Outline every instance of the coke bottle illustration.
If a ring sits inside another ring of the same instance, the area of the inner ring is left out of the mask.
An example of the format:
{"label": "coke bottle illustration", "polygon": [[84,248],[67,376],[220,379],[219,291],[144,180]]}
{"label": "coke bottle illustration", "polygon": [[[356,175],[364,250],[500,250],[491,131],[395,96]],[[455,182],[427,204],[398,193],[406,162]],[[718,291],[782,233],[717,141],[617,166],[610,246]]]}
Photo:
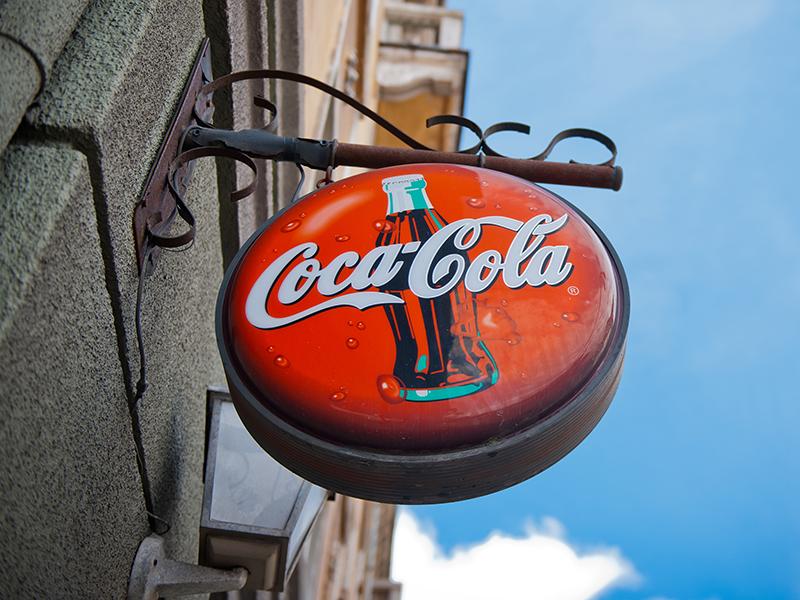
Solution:
{"label": "coke bottle illustration", "polygon": [[[400,398],[410,401],[430,401],[450,399],[469,395],[491,386],[499,379],[497,364],[480,336],[475,295],[467,290],[462,282],[446,294],[433,298],[419,298],[408,288],[409,259],[402,270],[379,290],[402,297],[403,303],[383,306],[393,332],[396,349],[396,357],[393,374],[400,385]],[[382,186],[388,201],[384,225],[376,240],[376,246],[414,242],[424,243],[448,223],[431,203],[425,190],[427,183],[422,175],[410,174],[383,179]],[[442,248],[441,253],[466,255],[451,243]]]}

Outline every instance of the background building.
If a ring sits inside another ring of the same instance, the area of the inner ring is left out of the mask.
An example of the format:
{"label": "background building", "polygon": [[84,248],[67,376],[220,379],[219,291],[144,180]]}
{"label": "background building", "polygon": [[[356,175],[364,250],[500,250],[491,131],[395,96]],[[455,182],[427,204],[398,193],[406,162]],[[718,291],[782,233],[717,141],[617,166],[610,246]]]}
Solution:
{"label": "background building", "polygon": [[[265,67],[304,72],[350,93],[432,147],[453,149],[458,135],[449,128],[423,128],[426,115],[461,112],[468,55],[460,49],[462,16],[436,2],[402,2],[386,0],[224,0],[184,1],[66,0],[54,2],[7,0],[0,5],[0,165],[0,365],[0,508],[1,512],[0,597],[124,598],[133,556],[149,529],[133,436],[141,435],[156,511],[172,525],[165,537],[169,557],[189,562],[197,561],[205,440],[207,387],[225,382],[214,338],[213,310],[224,269],[244,239],[292,196],[297,169],[268,164],[260,172],[256,195],[233,205],[227,195],[250,177],[228,161],[200,160],[194,171],[188,198],[197,219],[197,240],[189,252],[164,253],[147,285],[143,316],[150,382],[135,419],[132,406],[139,370],[134,321],[138,277],[132,229],[132,213],[203,38],[211,38],[214,74]],[[344,599],[397,598],[400,586],[388,580],[394,507],[338,496],[324,508],[302,550],[301,560],[283,597]],[[291,84],[260,82],[237,85],[229,96],[217,94],[216,124],[238,128],[260,126],[266,116],[250,99],[257,93],[277,100],[281,133],[394,145],[395,140],[346,107]]]}

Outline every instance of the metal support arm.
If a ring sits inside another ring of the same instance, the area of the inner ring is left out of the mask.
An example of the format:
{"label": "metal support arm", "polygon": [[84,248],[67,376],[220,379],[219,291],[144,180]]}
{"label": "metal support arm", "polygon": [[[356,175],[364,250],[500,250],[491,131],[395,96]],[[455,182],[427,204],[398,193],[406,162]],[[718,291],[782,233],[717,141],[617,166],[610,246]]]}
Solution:
{"label": "metal support arm", "polygon": [[611,189],[619,190],[622,183],[622,169],[617,166],[516,159],[493,155],[481,155],[410,148],[399,148],[341,143],[333,141],[278,136],[263,129],[251,129],[235,131],[196,126],[188,131],[188,143],[195,147],[224,148],[241,152],[250,157],[297,163],[315,169],[324,170],[329,167],[346,166],[373,168],[416,163],[448,163],[483,167],[507,173],[535,182]]}
{"label": "metal support arm", "polygon": [[311,168],[323,170],[332,165],[335,143],[331,141],[312,140],[303,138],[292,138],[277,135],[261,129],[251,129],[235,131],[195,126],[189,129],[187,142],[192,146],[226,148],[237,150],[251,157],[298,163]]}
{"label": "metal support arm", "polygon": [[140,545],[133,563],[128,589],[128,600],[156,600],[161,597],[176,597],[189,595],[240,590],[247,582],[248,572],[243,567],[226,570],[211,568],[173,560],[165,556],[162,537],[154,534],[144,539]]}
{"label": "metal support arm", "polygon": [[619,190],[622,184],[622,168],[617,166],[597,165],[536,160],[526,160],[495,156],[478,156],[455,152],[443,152],[402,148],[395,148],[339,143],[335,153],[335,166],[342,165],[369,168],[378,168],[397,165],[419,163],[446,163],[473,166],[479,166],[513,175],[537,183],[556,184]]}

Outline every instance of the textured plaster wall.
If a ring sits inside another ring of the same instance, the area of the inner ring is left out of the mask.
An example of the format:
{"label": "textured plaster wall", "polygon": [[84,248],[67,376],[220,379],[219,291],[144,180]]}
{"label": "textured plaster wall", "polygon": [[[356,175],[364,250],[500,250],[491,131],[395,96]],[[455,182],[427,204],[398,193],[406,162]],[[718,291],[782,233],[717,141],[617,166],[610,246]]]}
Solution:
{"label": "textured plaster wall", "polygon": [[0,37],[0,62],[4,75],[3,84],[0,88],[0,147],[4,147],[8,143],[24,114],[25,109],[35,96],[41,80],[39,71],[35,60],[28,51],[16,42],[4,37]]}
{"label": "textured plaster wall", "polygon": [[[68,0],[57,2],[0,0],[0,30],[24,41],[29,50],[0,34],[0,115],[0,290],[0,598],[124,598],[131,564],[138,545],[149,532],[128,407],[134,397],[139,368],[134,326],[137,274],[132,227],[133,210],[203,38],[211,37],[215,74],[248,68],[301,68],[302,3],[292,0]],[[225,263],[258,223],[287,201],[286,194],[273,194],[277,187],[294,190],[295,168],[283,183],[271,164],[261,171],[256,198],[231,206],[226,195],[250,179],[225,162],[202,158],[195,169],[187,200],[197,219],[197,241],[187,252],[164,252],[146,287],[143,318],[150,385],[140,407],[143,444],[157,513],[172,525],[165,537],[169,557],[189,562],[197,562],[207,386],[225,383],[214,336],[214,306]],[[284,131],[297,134],[301,125],[302,91],[288,86],[244,83],[232,94],[215,98],[221,126],[262,126],[265,117],[249,98],[257,92],[279,100]],[[39,65],[47,75],[41,95],[29,106],[41,83]]]}
{"label": "textured plaster wall", "polygon": [[0,63],[5,76],[0,91],[0,147],[5,147],[22,119],[29,102],[33,100],[44,83],[55,60],[70,36],[75,25],[88,2],[84,0],[59,0],[55,2],[47,0],[0,0]]}
{"label": "textured plaster wall", "polygon": [[[0,537],[0,597],[79,598],[124,598],[133,556],[142,538],[149,533],[135,456],[128,405],[134,393],[139,364],[135,344],[134,313],[137,276],[132,229],[133,209],[206,30],[201,2],[95,0],[88,5],[54,63],[41,99],[0,158],[0,365]],[[206,387],[224,382],[214,339],[213,311],[223,266],[216,170],[213,160],[203,159],[195,169],[188,201],[197,218],[197,241],[187,253],[164,253],[147,286],[143,316],[150,384],[140,410],[145,453],[158,514],[172,523],[166,545],[170,557],[196,563],[202,483]]]}
{"label": "textured plaster wall", "polygon": [[[131,224],[132,211],[203,36],[202,11],[196,3],[172,1],[133,4],[119,0],[93,1],[54,67],[53,76],[32,119],[32,129],[49,139],[67,139],[82,148],[88,158],[104,260],[104,274],[114,313],[119,357],[129,400],[132,396],[139,365],[135,347],[134,315],[137,274]],[[140,407],[146,459],[154,492],[156,512],[173,524],[166,545],[176,559],[196,559],[197,515],[200,505],[205,392],[206,385],[223,380],[213,333],[213,305],[222,270],[218,231],[217,194],[210,161],[205,161],[197,168],[190,202],[198,221],[197,242],[188,253],[166,253],[148,285],[144,320],[150,370],[150,388]]]}
{"label": "textured plaster wall", "polygon": [[5,199],[2,209],[3,302],[0,353],[3,367],[0,379],[0,437],[3,457],[0,461],[0,504],[2,511],[0,557],[0,598],[121,597],[125,589],[130,560],[147,528],[134,455],[123,379],[117,354],[113,317],[103,277],[103,266],[88,169],[83,154],[57,144],[49,146],[11,146],[4,151],[0,196]]}

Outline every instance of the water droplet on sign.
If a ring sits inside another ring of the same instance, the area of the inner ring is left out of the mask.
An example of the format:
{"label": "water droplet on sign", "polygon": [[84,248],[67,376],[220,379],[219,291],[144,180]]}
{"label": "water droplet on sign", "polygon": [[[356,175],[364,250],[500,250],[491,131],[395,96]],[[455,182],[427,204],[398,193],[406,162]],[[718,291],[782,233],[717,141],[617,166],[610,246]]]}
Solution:
{"label": "water droplet on sign", "polygon": [[363,321],[359,321],[356,325],[356,327],[360,330],[365,330],[366,328],[366,326],[364,322]]}
{"label": "water droplet on sign", "polygon": [[579,319],[579,315],[573,312],[566,312],[561,315],[561,317],[564,321],[571,322],[577,322]]}
{"label": "water droplet on sign", "polygon": [[483,208],[487,205],[484,200],[480,198],[470,198],[466,200],[467,205],[473,208]]}
{"label": "water droplet on sign", "polygon": [[392,375],[378,375],[376,382],[379,393],[384,400],[391,404],[401,403],[403,400],[401,396],[401,386],[399,380]]}
{"label": "water droplet on sign", "polygon": [[352,326],[354,325],[354,321],[352,320],[348,320],[347,323],[348,326]]}
{"label": "water droplet on sign", "polygon": [[284,225],[281,229],[281,231],[286,232],[290,232],[296,229],[301,225],[301,221],[296,219],[291,221],[290,221]]}
{"label": "water droplet on sign", "polygon": [[356,338],[350,337],[346,339],[346,347],[352,350],[358,348],[359,344],[359,342]]}
{"label": "water droplet on sign", "polygon": [[267,347],[267,351],[271,353],[274,352],[275,348],[275,347],[271,345]]}
{"label": "water droplet on sign", "polygon": [[329,398],[333,401],[341,401],[345,399],[346,397],[346,393],[342,391],[340,391],[333,393]]}
{"label": "water droplet on sign", "polygon": [[306,213],[305,212],[301,212],[299,216],[302,219],[306,217]]}
{"label": "water droplet on sign", "polygon": [[334,237],[337,242],[344,242],[349,240],[351,236],[347,235],[338,235]]}
{"label": "water droplet on sign", "polygon": [[289,367],[290,364],[287,358],[282,355],[279,355],[275,357],[274,361],[273,361],[276,366],[283,368]]}

